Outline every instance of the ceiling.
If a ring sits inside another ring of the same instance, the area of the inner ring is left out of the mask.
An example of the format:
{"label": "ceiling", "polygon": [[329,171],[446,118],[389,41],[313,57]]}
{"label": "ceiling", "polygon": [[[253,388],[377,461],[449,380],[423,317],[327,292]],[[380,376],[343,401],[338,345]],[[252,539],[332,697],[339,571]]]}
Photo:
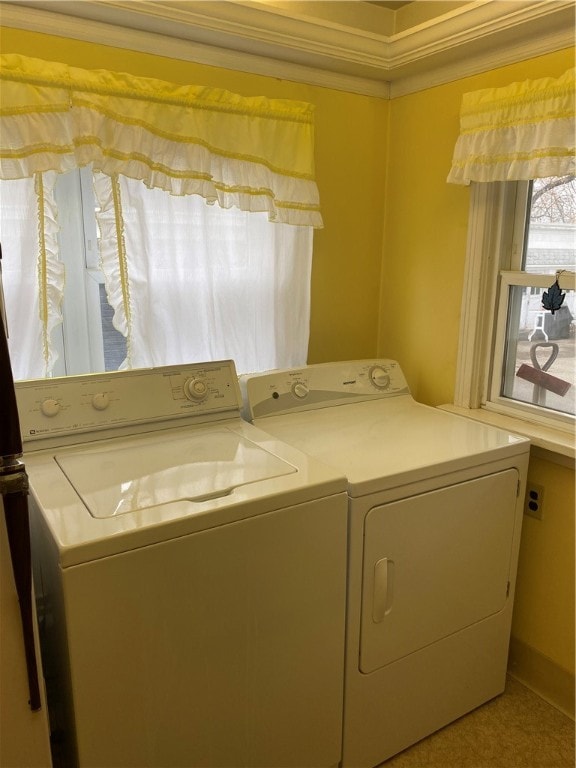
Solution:
{"label": "ceiling", "polygon": [[370,0],[371,4],[379,7],[386,8],[393,10],[397,10],[401,7],[409,4],[410,0],[390,0],[388,1]]}
{"label": "ceiling", "polygon": [[120,47],[382,97],[389,98],[573,45],[575,22],[575,0],[426,0],[370,2],[359,0],[61,0],[1,0],[0,5],[0,24]]}

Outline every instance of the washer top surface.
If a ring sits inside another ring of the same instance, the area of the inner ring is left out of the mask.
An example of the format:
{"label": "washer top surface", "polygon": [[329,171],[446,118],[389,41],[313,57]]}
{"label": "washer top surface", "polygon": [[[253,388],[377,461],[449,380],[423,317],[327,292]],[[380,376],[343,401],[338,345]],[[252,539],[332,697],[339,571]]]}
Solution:
{"label": "washer top surface", "polygon": [[[149,545],[346,491],[345,476],[244,421],[240,416],[241,399],[233,364],[229,362],[187,366],[183,368],[157,369],[17,384],[17,394],[24,440],[24,461],[30,482],[30,492],[50,530],[63,567]],[[191,382],[198,385],[189,397],[183,394]]]}
{"label": "washer top surface", "polygon": [[[241,378],[241,385],[252,413],[260,411],[269,414],[252,420],[259,427],[345,474],[348,480],[348,493],[355,497],[388,489],[529,451],[529,439],[418,403],[412,397],[397,363],[387,360],[327,364],[300,369],[289,378],[286,371]],[[274,407],[281,409],[281,414],[274,415]]]}
{"label": "washer top surface", "polygon": [[106,518],[172,502],[187,501],[198,503],[227,496],[239,487],[262,480],[277,478],[296,472],[296,468],[231,429],[222,426],[164,434],[146,435],[135,440],[109,444],[104,447],[56,453],[54,459],[92,516],[96,518]]}
{"label": "washer top surface", "polygon": [[25,455],[25,464],[30,480],[30,492],[40,507],[58,548],[61,564],[66,566],[156,543],[346,491],[346,480],[342,474],[238,418],[206,428],[177,428],[134,437],[106,440],[84,446],[72,446]]}

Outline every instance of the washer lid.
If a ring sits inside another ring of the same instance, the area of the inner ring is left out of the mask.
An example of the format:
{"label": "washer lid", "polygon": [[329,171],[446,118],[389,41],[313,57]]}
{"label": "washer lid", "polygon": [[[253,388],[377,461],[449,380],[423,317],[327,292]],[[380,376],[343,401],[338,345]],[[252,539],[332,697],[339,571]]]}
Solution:
{"label": "washer lid", "polygon": [[271,479],[295,473],[297,469],[244,437],[225,428],[183,432],[165,439],[153,434],[122,446],[67,451],[56,455],[55,460],[91,514],[95,518],[107,518],[181,500],[200,502],[227,496],[237,487],[265,479]]}

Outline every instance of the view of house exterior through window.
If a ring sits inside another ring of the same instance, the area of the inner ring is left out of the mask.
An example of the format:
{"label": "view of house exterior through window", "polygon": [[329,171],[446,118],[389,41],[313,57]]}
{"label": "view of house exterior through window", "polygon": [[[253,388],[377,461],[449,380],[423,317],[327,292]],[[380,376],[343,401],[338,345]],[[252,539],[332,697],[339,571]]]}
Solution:
{"label": "view of house exterior through window", "polygon": [[574,290],[555,286],[557,274],[562,287],[562,275],[576,271],[576,179],[572,176],[560,178],[537,179],[532,183],[523,252],[518,279],[510,277],[505,358],[502,381],[502,395],[519,401],[542,406],[553,411],[575,414],[575,345],[576,299]]}

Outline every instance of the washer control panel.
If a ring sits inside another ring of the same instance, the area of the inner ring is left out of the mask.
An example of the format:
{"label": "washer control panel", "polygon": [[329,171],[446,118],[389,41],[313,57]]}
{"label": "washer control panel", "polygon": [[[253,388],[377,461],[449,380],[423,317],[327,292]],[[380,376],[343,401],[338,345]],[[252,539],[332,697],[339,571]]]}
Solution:
{"label": "washer control panel", "polygon": [[190,419],[195,422],[210,420],[223,414],[231,417],[240,415],[241,399],[235,367],[232,361],[214,362],[57,378],[16,382],[16,392],[22,436],[24,442],[115,428],[146,424],[174,419]]}
{"label": "washer control panel", "polygon": [[328,363],[242,376],[240,382],[244,401],[243,416],[249,420],[259,417],[312,409],[377,398],[411,394],[404,375],[397,361],[386,359]]}

